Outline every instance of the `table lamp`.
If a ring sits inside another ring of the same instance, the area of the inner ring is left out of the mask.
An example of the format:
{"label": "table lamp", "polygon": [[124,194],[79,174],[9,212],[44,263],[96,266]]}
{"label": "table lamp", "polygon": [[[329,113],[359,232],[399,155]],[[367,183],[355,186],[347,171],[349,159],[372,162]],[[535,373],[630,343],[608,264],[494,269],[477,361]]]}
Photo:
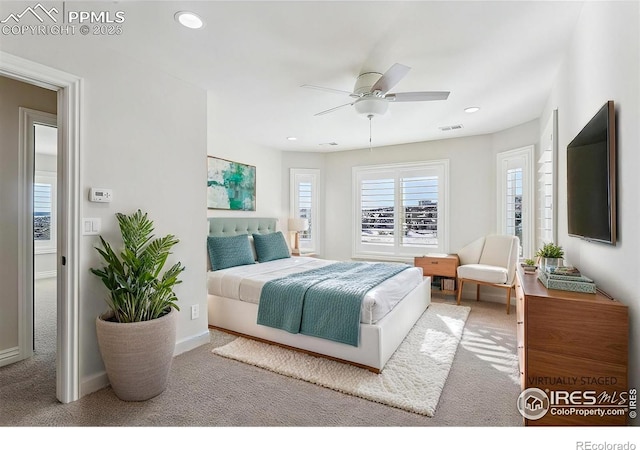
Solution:
{"label": "table lamp", "polygon": [[292,255],[300,255],[299,242],[299,236],[300,232],[305,231],[309,229],[309,223],[308,219],[302,218],[288,218],[288,230],[291,232],[295,232],[295,243],[294,247],[292,251]]}

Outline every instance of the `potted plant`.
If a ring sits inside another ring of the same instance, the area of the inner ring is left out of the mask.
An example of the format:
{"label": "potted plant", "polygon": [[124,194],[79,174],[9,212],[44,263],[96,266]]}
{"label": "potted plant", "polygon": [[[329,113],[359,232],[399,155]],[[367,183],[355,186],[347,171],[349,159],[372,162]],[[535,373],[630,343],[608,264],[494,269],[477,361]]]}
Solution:
{"label": "potted plant", "polygon": [[533,272],[537,269],[537,265],[533,259],[525,259],[522,264],[523,270],[528,273],[532,273]]}
{"label": "potted plant", "polygon": [[109,291],[107,300],[109,311],[96,318],[96,327],[99,347],[111,386],[120,399],[130,401],[142,401],[160,394],[166,387],[175,345],[178,300],[172,288],[182,282],[177,278],[185,268],[179,261],[162,274],[161,273],[171,249],[179,240],[171,234],[161,238],[153,238],[154,224],[146,215],[139,210],[130,215],[116,214],[124,246],[119,254],[100,236],[101,248],[95,247],[105,263],[102,268],[90,268],[91,272],[100,278]]}
{"label": "potted plant", "polygon": [[549,269],[562,266],[564,254],[562,247],[553,243],[544,243],[542,248],[539,249],[536,254],[540,259],[540,264],[542,269],[548,271]]}

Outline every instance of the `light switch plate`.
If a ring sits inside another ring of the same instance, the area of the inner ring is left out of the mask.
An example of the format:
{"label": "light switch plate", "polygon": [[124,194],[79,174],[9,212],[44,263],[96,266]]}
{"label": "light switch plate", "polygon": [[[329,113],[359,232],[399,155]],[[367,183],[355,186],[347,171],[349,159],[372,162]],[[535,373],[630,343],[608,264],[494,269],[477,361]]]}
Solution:
{"label": "light switch plate", "polygon": [[98,235],[101,230],[101,218],[82,218],[82,235]]}

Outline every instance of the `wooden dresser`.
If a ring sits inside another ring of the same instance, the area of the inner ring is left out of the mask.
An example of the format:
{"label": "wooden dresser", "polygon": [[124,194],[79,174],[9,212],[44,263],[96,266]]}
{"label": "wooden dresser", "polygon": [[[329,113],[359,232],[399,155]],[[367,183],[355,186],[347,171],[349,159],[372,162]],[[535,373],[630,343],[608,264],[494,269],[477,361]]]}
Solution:
{"label": "wooden dresser", "polygon": [[[599,395],[627,395],[628,384],[628,308],[618,301],[612,300],[599,293],[588,294],[559,290],[548,290],[537,278],[537,273],[528,274],[518,267],[516,284],[517,310],[517,340],[522,389],[537,388],[548,393],[552,391],[560,413],[553,414],[549,410],[542,418],[535,420],[525,419],[525,425],[531,426],[536,425],[626,425],[628,414],[613,416],[585,416],[575,413],[569,414],[569,404],[581,408],[588,408],[593,402],[594,391]],[[614,397],[605,401],[600,396],[596,404],[618,404]],[[566,395],[576,391],[572,400],[566,399]],[[584,391],[593,392],[585,397]]]}

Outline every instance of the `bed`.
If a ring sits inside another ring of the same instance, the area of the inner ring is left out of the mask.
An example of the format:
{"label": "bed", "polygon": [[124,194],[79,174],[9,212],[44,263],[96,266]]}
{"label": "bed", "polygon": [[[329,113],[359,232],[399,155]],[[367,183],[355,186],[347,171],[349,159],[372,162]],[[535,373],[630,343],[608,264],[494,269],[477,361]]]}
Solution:
{"label": "bed", "polygon": [[[325,267],[336,262],[316,258],[293,257],[213,269],[209,263],[207,280],[208,300],[208,324],[212,328],[349,363],[379,373],[415,323],[430,304],[430,278],[422,278],[422,269],[411,267],[403,270],[366,292],[361,304],[357,346],[304,334],[290,332],[258,324],[258,315],[261,292],[265,284],[271,280],[277,280],[291,274],[298,274]],[[209,235],[215,239],[226,237],[237,239],[243,235],[269,235],[276,232],[277,219],[268,218],[209,218]],[[254,247],[252,259],[257,259]]]}

